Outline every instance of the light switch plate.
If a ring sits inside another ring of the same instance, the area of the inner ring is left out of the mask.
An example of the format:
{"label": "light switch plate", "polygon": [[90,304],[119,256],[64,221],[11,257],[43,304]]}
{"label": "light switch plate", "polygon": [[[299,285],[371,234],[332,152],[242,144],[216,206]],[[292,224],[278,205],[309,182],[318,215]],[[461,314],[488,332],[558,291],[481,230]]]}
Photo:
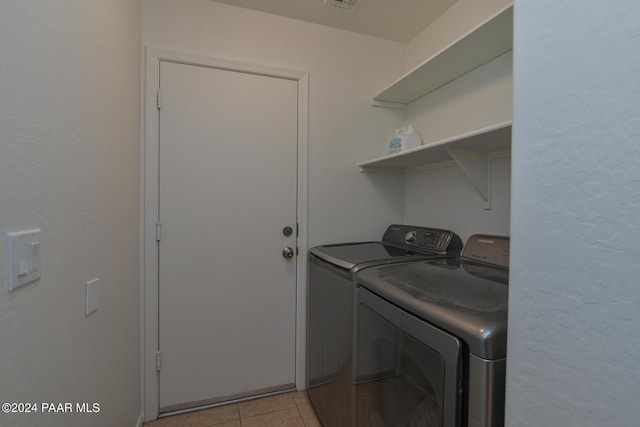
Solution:
{"label": "light switch plate", "polygon": [[99,291],[99,277],[86,283],[86,296],[85,315],[87,316],[92,313],[98,309]]}
{"label": "light switch plate", "polygon": [[9,292],[19,287],[37,280],[41,277],[41,273],[40,236],[41,230],[37,229],[7,233],[6,238],[7,268],[7,289]]}

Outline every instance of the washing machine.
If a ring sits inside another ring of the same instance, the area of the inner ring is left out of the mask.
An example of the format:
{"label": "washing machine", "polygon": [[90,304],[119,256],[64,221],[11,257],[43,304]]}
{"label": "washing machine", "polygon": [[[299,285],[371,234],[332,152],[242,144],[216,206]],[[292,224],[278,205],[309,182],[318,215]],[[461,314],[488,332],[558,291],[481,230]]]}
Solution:
{"label": "washing machine", "polygon": [[357,273],[355,363],[356,425],[361,426],[503,427],[504,421],[508,297],[509,237],[487,235],[475,235],[469,238],[460,257],[372,267]]}
{"label": "washing machine", "polygon": [[309,397],[324,427],[350,427],[356,424],[356,393],[354,372],[355,300],[356,293],[355,278],[358,273],[377,266],[404,262],[457,257],[462,249],[462,242],[459,236],[448,230],[397,224],[392,224],[385,231],[380,241],[331,244],[311,248],[309,252],[309,268],[307,322],[307,377]]}

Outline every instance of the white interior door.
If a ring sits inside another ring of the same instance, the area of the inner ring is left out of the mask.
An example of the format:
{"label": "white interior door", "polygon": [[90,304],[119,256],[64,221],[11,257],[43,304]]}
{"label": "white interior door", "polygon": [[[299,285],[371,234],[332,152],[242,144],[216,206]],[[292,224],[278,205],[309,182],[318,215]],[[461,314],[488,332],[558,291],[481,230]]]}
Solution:
{"label": "white interior door", "polygon": [[[172,62],[160,61],[161,104],[159,134],[159,219],[161,226],[159,249],[159,348],[161,363],[159,378],[160,412],[231,399],[278,389],[294,388],[295,379],[296,259],[283,257],[283,247],[296,248],[297,138],[297,81],[267,76]],[[284,236],[283,228],[288,226],[295,230],[291,236]]]}

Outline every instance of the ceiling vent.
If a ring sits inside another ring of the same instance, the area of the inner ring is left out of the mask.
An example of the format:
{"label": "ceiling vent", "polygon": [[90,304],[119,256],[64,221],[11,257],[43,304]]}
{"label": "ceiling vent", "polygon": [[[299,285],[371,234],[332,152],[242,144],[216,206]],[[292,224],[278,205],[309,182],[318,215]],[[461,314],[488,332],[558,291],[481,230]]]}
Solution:
{"label": "ceiling vent", "polygon": [[331,6],[342,9],[343,10],[349,11],[353,11],[356,7],[356,6],[359,2],[359,0],[324,0],[324,1],[323,5],[327,6]]}

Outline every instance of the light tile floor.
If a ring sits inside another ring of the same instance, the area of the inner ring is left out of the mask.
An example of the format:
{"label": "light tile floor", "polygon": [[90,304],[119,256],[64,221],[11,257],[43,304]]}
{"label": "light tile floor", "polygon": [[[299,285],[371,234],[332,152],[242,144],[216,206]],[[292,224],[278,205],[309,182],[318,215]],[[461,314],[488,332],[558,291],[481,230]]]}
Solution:
{"label": "light tile floor", "polygon": [[212,426],[219,427],[318,427],[322,426],[315,413],[306,391],[288,393],[219,407],[164,418],[143,424],[147,427],[208,427]]}

